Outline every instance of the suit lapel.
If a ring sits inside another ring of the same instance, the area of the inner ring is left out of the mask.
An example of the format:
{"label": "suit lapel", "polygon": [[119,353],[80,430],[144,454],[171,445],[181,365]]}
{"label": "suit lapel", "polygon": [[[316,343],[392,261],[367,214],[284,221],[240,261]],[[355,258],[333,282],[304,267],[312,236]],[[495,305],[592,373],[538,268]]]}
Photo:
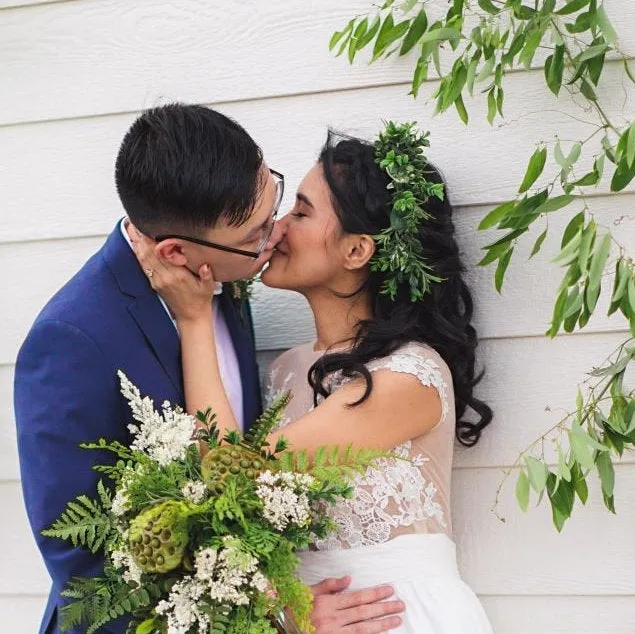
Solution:
{"label": "suit lapel", "polygon": [[182,369],[180,354],[180,342],[176,329],[142,271],[134,254],[122,234],[119,221],[103,247],[103,256],[114,277],[122,293],[130,298],[128,310],[134,320],[142,331],[150,347],[183,401]]}
{"label": "suit lapel", "polygon": [[172,322],[155,294],[138,297],[132,300],[128,307],[130,313],[140,327],[153,351],[183,401],[182,371],[180,345],[178,334]]}

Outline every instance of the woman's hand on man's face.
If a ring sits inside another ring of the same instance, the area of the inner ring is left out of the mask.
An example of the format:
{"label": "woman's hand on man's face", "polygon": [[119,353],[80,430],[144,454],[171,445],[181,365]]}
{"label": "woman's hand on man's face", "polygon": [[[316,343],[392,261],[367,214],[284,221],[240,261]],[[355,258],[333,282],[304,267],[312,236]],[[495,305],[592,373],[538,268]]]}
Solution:
{"label": "woman's hand on man's face", "polygon": [[201,266],[195,275],[185,266],[176,266],[160,255],[160,251],[157,244],[149,238],[136,231],[132,234],[133,248],[136,256],[153,289],[160,295],[169,307],[177,322],[192,321],[209,318],[215,285],[215,281],[210,266],[206,264]]}

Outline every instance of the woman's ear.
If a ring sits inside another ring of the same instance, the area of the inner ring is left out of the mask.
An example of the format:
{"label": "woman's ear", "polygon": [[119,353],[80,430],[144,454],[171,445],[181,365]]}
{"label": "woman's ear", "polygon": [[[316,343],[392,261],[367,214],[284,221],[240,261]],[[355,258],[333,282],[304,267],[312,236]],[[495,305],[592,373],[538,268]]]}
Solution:
{"label": "woman's ear", "polygon": [[345,238],[345,250],[344,267],[348,270],[358,270],[364,268],[368,263],[374,254],[376,249],[375,243],[372,237],[366,234],[351,234]]}
{"label": "woman's ear", "polygon": [[163,259],[176,266],[185,266],[188,261],[183,248],[182,242],[177,239],[167,239],[156,244],[155,251],[158,257]]}

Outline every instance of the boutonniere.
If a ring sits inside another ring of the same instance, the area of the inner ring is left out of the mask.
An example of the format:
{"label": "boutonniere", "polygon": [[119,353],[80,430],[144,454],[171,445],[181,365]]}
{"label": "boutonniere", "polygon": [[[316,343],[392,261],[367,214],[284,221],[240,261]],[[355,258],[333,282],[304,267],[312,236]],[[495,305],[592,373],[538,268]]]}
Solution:
{"label": "boutonniere", "polygon": [[253,294],[255,284],[260,281],[260,275],[255,276],[247,279],[237,280],[230,283],[230,291],[232,299],[237,309],[241,322],[244,322],[244,309],[247,301],[250,300]]}

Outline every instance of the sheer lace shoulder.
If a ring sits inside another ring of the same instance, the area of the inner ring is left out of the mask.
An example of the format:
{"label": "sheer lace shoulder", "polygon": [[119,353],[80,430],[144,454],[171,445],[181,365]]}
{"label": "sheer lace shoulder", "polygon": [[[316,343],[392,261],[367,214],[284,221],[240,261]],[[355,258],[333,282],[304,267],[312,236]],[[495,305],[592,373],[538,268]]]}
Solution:
{"label": "sheer lace shoulder", "polygon": [[[388,356],[371,361],[366,365],[369,371],[389,370],[395,372],[409,374],[417,378],[423,386],[435,388],[441,400],[442,412],[439,424],[446,419],[450,410],[450,392],[452,384],[449,369],[438,353],[426,345],[416,342],[409,342],[396,350]],[[340,376],[334,378],[334,383],[341,386],[348,380]]]}

